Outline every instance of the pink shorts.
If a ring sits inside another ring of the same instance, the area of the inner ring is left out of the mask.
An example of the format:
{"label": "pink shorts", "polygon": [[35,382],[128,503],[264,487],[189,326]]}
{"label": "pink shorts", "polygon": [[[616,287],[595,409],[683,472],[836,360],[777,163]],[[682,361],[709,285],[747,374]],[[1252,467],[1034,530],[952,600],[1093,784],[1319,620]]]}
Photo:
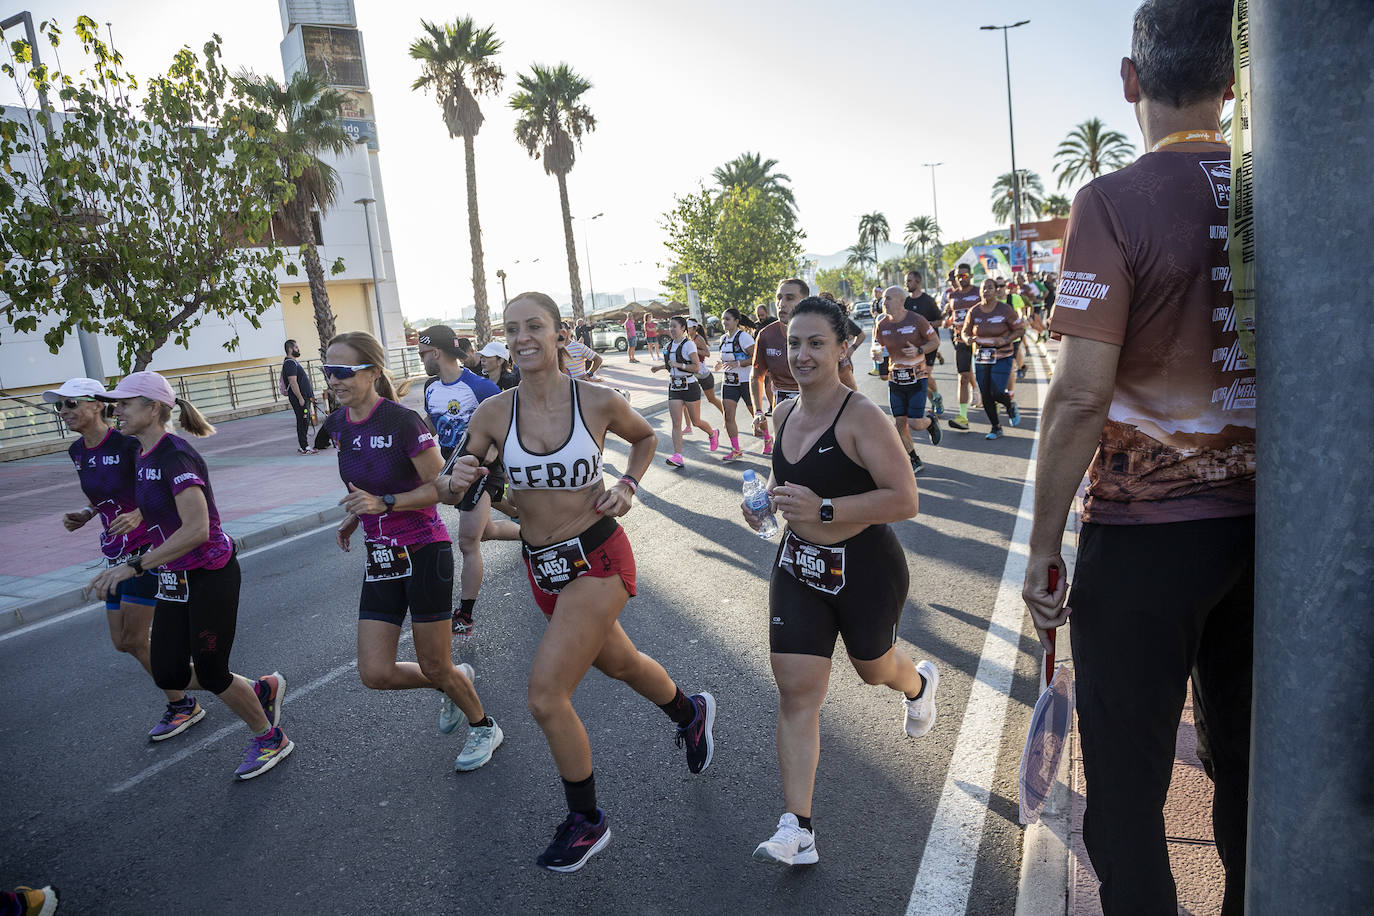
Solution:
{"label": "pink shorts", "polygon": [[630,542],[623,529],[612,518],[599,521],[576,538],[581,554],[574,554],[566,580],[559,584],[545,580],[549,587],[542,586],[536,576],[534,561],[541,552],[550,548],[534,548],[524,545],[523,555],[532,593],[540,610],[548,617],[552,617],[561,589],[575,579],[584,576],[603,578],[618,576],[631,598],[636,595],[636,566]]}

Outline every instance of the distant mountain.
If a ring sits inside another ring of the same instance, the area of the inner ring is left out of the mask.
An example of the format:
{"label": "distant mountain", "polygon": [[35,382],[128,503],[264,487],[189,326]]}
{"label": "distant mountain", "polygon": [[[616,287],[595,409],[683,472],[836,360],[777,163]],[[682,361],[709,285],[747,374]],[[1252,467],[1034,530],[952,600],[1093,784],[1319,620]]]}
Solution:
{"label": "distant mountain", "polygon": [[[814,252],[808,252],[803,255],[807,258],[814,258],[818,261],[817,270],[823,270],[836,269],[844,267],[849,255],[847,249],[828,255],[821,255]],[[905,245],[895,242],[887,242],[878,244],[878,254],[880,262],[905,256]]]}

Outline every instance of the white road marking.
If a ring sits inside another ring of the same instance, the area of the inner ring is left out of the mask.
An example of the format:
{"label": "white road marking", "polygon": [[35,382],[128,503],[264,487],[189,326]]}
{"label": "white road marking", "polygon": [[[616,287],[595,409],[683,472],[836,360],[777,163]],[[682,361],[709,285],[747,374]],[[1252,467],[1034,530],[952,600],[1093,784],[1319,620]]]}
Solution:
{"label": "white road marking", "polygon": [[1028,544],[1033,512],[1035,466],[1039,443],[1037,425],[1012,536],[989,627],[947,775],[906,910],[907,916],[945,916],[966,912],[991,794],[991,786],[1004,735],[1004,726],[1019,649],[1017,641],[1005,639],[1006,632],[1020,633],[1026,609],[1021,595],[1028,558]]}
{"label": "white road marking", "polygon": [[[104,601],[99,601],[53,617],[44,619],[0,635],[0,643],[62,622],[104,607]],[[268,543],[239,554],[239,559],[246,559],[268,550],[274,550],[300,539],[337,528],[338,522],[331,522],[321,526],[293,535],[281,540]]]}

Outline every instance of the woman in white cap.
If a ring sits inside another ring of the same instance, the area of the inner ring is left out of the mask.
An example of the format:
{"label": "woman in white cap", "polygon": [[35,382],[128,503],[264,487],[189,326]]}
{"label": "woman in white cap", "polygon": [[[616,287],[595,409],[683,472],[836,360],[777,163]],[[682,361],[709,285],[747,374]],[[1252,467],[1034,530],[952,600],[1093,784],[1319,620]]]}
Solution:
{"label": "woman in white cap", "polygon": [[512,368],[508,347],[496,340],[491,340],[477,352],[481,360],[483,374],[503,391],[515,387],[519,381],[519,373]]}
{"label": "woman in white cap", "polygon": [[234,778],[246,781],[267,772],[295,749],[279,726],[286,681],[278,672],[252,681],[230,671],[229,658],[236,630],[241,574],[233,541],[222,531],[205,461],[186,440],[168,431],[173,407],[179,407],[178,426],[195,437],[211,436],[215,430],[192,404],[175,396],[167,380],[153,371],[132,373],[101,398],[114,401],[125,431],[135,436],[140,446],[135,465],[135,498],[150,538],[150,550],[99,573],[87,588],[87,593],[107,594],[121,583],[156,568],[159,582],[150,643],[151,668],[155,682],[164,690],[206,689],[217,695],[254,733]]}
{"label": "woman in white cap", "polygon": [[[150,539],[135,500],[135,467],[139,450],[139,441],[112,428],[108,421],[109,406],[97,398],[108,394],[101,382],[88,378],[73,378],[58,388],[43,392],[44,400],[53,404],[65,424],[81,437],[68,448],[87,504],[82,510],[64,513],[63,524],[68,531],[75,531],[97,517],[101,520],[100,546],[107,567],[117,567],[147,551]],[[149,633],[156,603],[157,577],[152,571],[124,580],[103,595],[113,647],[134,657],[151,676]],[[201,720],[206,711],[181,689],[165,689],[167,704],[164,715],[148,734],[151,741],[160,741],[173,737]]]}

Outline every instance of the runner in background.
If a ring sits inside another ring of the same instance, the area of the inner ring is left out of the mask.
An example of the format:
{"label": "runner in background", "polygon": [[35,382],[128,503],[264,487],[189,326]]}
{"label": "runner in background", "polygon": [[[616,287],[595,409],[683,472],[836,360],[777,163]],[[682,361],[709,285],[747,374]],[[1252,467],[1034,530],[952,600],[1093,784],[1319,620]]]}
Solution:
{"label": "runner in background", "polygon": [[670,342],[664,355],[664,364],[651,367],[652,372],[664,370],[669,372],[668,396],[674,453],[664,460],[669,466],[681,469],[685,463],[682,453],[682,425],[685,418],[708,434],[711,452],[718,448],[719,433],[700,417],[701,387],[697,379],[700,363],[695,344],[688,336],[688,319],[682,315],[670,318]]}
{"label": "runner in background", "polygon": [[[472,414],[480,403],[501,390],[496,383],[460,365],[452,330],[443,324],[425,329],[418,337],[418,353],[429,377],[424,390],[425,411],[444,461],[451,456],[465,433]],[[452,632],[463,638],[471,638],[474,628],[473,614],[484,576],[484,563],[480,543],[490,540],[519,541],[519,526],[513,522],[493,520],[491,516],[491,503],[504,497],[505,479],[500,473],[491,475],[474,503],[460,506],[458,540],[462,561],[459,601],[452,614]]]}
{"label": "runner in background", "polygon": [[562,325],[563,333],[563,342],[561,346],[565,355],[563,366],[565,373],[571,378],[599,382],[595,374],[604,364],[603,358],[591,348],[574,338],[571,324],[565,321]]}
{"label": "runner in background", "polygon": [[[487,763],[503,740],[502,730],[485,712],[472,683],[472,667],[453,665],[451,654],[453,559],[450,536],[435,507],[437,497],[433,484],[444,464],[433,433],[413,411],[400,405],[379,341],[362,331],[341,334],[330,340],[323,372],[341,407],[327,418],[324,427],[337,448],[340,475],[349,493],[341,502],[347,514],[336,532],[339,549],[350,552],[352,536],[361,522],[364,534],[364,575],[359,603],[357,643],[359,676],[364,686],[374,690],[439,689],[444,696],[439,717],[439,731],[451,734],[465,718],[469,726],[466,741],[454,764],[456,771],[471,771]],[[397,653],[407,610],[410,614],[417,662],[398,662]]]}
{"label": "runner in background", "polygon": [[[97,380],[75,377],[56,389],[43,392],[44,401],[55,404],[64,423],[81,437],[68,448],[87,507],[63,516],[65,530],[75,531],[95,518],[101,519],[100,549],[108,567],[117,567],[146,552],[151,541],[137,506],[135,494],[136,465],[140,449],[139,441],[112,428],[107,419],[113,408],[98,399],[109,394]],[[110,637],[116,650],[132,655],[151,677],[149,633],[157,601],[158,577],[154,570],[120,582],[114,591],[103,595]],[[175,736],[201,720],[206,711],[182,690],[164,690],[167,700],[166,712],[149,733],[149,740],[160,741]]]}
{"label": "runner in background", "polygon": [[1019,411],[1007,388],[1012,373],[1013,351],[1012,342],[1024,335],[1024,321],[1002,298],[1006,282],[989,277],[982,283],[980,304],[968,310],[962,335],[973,343],[976,374],[984,408],[992,428],[985,438],[992,440],[1002,437],[997,408],[1000,403],[1006,410],[1012,427],[1019,425]]}
{"label": "runner in background", "polygon": [[[916,663],[896,647],[897,631],[908,594],[908,571],[905,553],[889,525],[917,515],[918,491],[900,442],[877,405],[840,384],[837,369],[848,329],[837,305],[814,297],[797,303],[788,329],[790,358],[801,396],[778,405],[778,435],[769,483],[773,506],[787,524],[772,570],[768,603],[770,663],[779,694],[777,750],[785,809],[774,835],[757,846],[753,858],[789,866],[818,862],[811,804],[820,751],[819,714],[828,689],[836,638],[842,635],[849,661],[865,683],[899,692],[903,699],[901,717],[906,735],[917,739],[928,733],[935,721],[939,672],[931,661]],[[757,530],[760,519],[743,504],[745,521]],[[895,286],[895,308],[902,302],[902,290]]]}
{"label": "runner in background", "polygon": [[[709,358],[712,349],[702,324],[694,319],[689,318],[689,329],[692,341],[696,347],[700,365],[697,378],[702,390],[704,398],[716,407],[724,418],[725,409],[722,400],[716,395],[716,385]],[[684,433],[689,433],[688,429],[684,426]]]}
{"label": "runner in background", "polygon": [[[627,535],[614,519],[630,511],[640,476],[647,470],[656,449],[656,436],[646,420],[625,401],[604,388],[567,380],[557,369],[559,309],[550,297],[541,293],[519,293],[504,312],[505,332],[523,376],[517,388],[486,401],[473,418],[463,456],[434,486],[446,500],[458,498],[483,472],[477,457],[495,447],[520,498],[526,567],[534,600],[548,621],[529,675],[529,708],[545,735],[563,786],[568,813],[536,864],[559,873],[576,871],[610,842],[608,818],[598,804],[590,741],[570,700],[591,666],[626,684],[659,707],[673,722],[691,774],[703,772],[712,762],[715,701],[708,692],[687,697],[658,662],[636,648],[617,619],[636,590],[634,558]],[[631,444],[625,474],[608,489],[603,478],[603,442],[610,433]],[[674,336],[685,345],[685,319],[674,318]]]}
{"label": "runner in background", "polygon": [[775,399],[779,403],[797,395],[799,389],[788,364],[786,325],[794,305],[809,295],[809,285],[797,278],[789,278],[779,284],[776,295],[777,321],[766,326],[761,326],[756,338],[753,366],[753,392],[756,403],[755,424],[764,434],[763,455],[771,455],[773,439],[763,414],[763,384],[765,379],[772,381]]}
{"label": "runner in background", "polygon": [[929,399],[934,415],[938,417],[944,415],[944,401],[938,390],[937,381],[933,374],[935,364],[943,362],[940,352],[938,328],[942,325],[943,318],[940,307],[930,295],[923,291],[923,278],[919,272],[913,270],[906,273],[905,280],[907,295],[905,302],[907,309],[921,315],[932,328],[936,329],[936,347],[924,355],[929,369],[927,375]]}
{"label": "runner in background", "polygon": [[[1021,293],[1021,284],[1014,280],[1010,281],[1000,280],[998,288],[999,294],[1024,323],[1028,312],[1027,300]],[[1026,373],[1025,358],[1022,346],[1022,340],[1019,338],[1013,341],[1013,364],[1015,371],[1008,383],[1007,389],[1009,394],[1014,394],[1015,382],[1024,378]]]}
{"label": "runner in background", "polygon": [[733,307],[722,312],[722,321],[725,331],[721,339],[720,356],[715,368],[723,370],[722,398],[724,405],[724,424],[731,448],[722,461],[732,462],[742,457],[736,414],[739,400],[743,400],[745,405],[752,413],[753,403],[750,393],[750,379],[755,342],[748,329],[754,328],[754,321]]}
{"label": "runner in background", "polygon": [[478,352],[482,365],[482,374],[489,380],[495,383],[500,390],[507,390],[518,384],[518,373],[513,368],[508,350],[500,341],[491,340]]}
{"label": "runner in background", "polygon": [[968,415],[970,403],[975,410],[981,406],[978,385],[973,368],[973,343],[964,336],[963,329],[969,310],[981,301],[980,291],[971,285],[969,264],[961,263],[950,273],[956,285],[949,292],[945,316],[945,322],[953,338],[956,361],[956,370],[959,376],[959,416],[949,421],[952,428],[965,432],[969,430]]}
{"label": "runner in background", "polygon": [[926,430],[932,445],[938,445],[943,437],[938,420],[925,412],[926,388],[931,367],[924,356],[939,346],[937,331],[918,313],[908,308],[909,299],[902,288],[894,286],[887,289],[884,296],[884,311],[875,326],[874,339],[880,341],[891,357],[889,379],[889,403],[895,427],[906,451],[914,473],[920,473],[925,465],[916,453],[911,430]]}
{"label": "runner in background", "polygon": [[155,682],[165,691],[207,690],[216,695],[249,727],[253,736],[234,777],[240,781],[254,778],[277,766],[295,747],[279,726],[287,684],[279,672],[251,681],[230,671],[229,662],[236,631],[241,579],[235,544],[222,530],[206,464],[189,442],[167,430],[174,407],[179,408],[178,426],[195,437],[211,436],[216,430],[191,403],[176,397],[166,379],[152,371],[131,373],[102,398],[114,401],[123,429],[137,439],[140,447],[135,469],[135,498],[151,541],[151,549],[97,575],[85,593],[105,596],[125,581],[157,568],[159,585],[150,641],[150,662]]}

